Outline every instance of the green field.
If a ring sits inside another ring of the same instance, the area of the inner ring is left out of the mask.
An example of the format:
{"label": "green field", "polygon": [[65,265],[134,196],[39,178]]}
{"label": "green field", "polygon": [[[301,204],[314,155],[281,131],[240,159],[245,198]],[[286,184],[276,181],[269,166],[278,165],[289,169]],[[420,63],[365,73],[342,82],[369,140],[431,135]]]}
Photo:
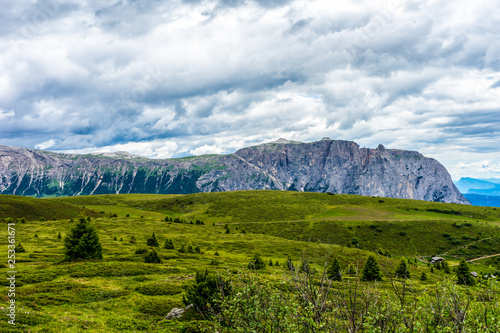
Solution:
{"label": "green field", "polygon": [[[431,254],[444,256],[453,268],[461,258],[472,259],[500,253],[500,209],[387,198],[276,191],[243,191],[183,195],[103,195],[39,199],[0,195],[0,221],[16,221],[16,241],[21,243],[26,252],[16,254],[16,278],[18,315],[16,329],[20,332],[80,332],[84,330],[95,332],[187,332],[188,323],[204,319],[194,312],[179,320],[165,320],[165,315],[174,307],[182,307],[183,288],[191,282],[197,270],[211,269],[235,276],[248,272],[247,265],[255,253],[260,253],[265,262],[278,262],[280,266],[269,266],[257,274],[267,281],[283,280],[287,258],[291,258],[297,266],[306,259],[315,271],[322,272],[325,262],[338,257],[343,271],[349,264],[360,269],[368,256],[378,251],[387,255],[378,256],[384,278],[379,288],[390,291],[389,277],[403,256],[411,262],[412,281],[415,292],[428,289],[448,277],[441,269],[431,273],[426,261]],[[96,262],[64,262],[64,238],[82,214],[90,217],[103,246],[103,259]],[[154,232],[159,241],[162,264],[146,264],[137,250],[147,249],[146,240]],[[484,274],[500,272],[500,257],[491,257],[470,262],[471,269]],[[177,249],[190,244],[200,247],[201,253],[179,253]],[[0,241],[4,249],[7,242],[7,224],[0,232]],[[172,239],[176,249],[168,250],[162,247],[167,239]],[[189,223],[166,222],[165,217],[183,219]],[[425,271],[429,279],[423,283],[417,278]],[[0,330],[12,329],[3,319]],[[203,219],[204,225],[188,224]],[[334,288],[341,288],[341,283],[334,282]],[[1,269],[7,273],[6,260]],[[4,308],[8,299],[3,295]]]}

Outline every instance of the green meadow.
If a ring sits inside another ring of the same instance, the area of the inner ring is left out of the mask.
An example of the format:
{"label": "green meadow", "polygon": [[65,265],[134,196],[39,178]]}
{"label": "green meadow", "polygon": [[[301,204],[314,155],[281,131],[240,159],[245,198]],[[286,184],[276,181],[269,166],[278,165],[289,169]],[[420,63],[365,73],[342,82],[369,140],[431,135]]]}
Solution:
{"label": "green meadow", "polygon": [[[482,275],[496,274],[500,269],[500,236],[500,209],[387,198],[317,193],[270,191],[238,191],[181,195],[104,195],[39,199],[11,196],[0,196],[0,220],[4,222],[0,235],[1,248],[7,249],[7,222],[15,222],[16,244],[21,243],[26,252],[16,253],[16,327],[9,325],[5,315],[0,324],[2,332],[198,332],[214,318],[190,309],[182,318],[171,320],[165,318],[172,308],[182,308],[187,286],[193,283],[196,272],[209,270],[237,280],[248,274],[269,284],[290,283],[290,275],[286,268],[289,259],[298,267],[306,261],[316,279],[320,279],[325,266],[334,257],[338,259],[345,277],[344,282],[331,282],[333,290],[345,289],[345,281],[359,282],[356,273],[347,274],[347,267],[360,271],[369,255],[376,255],[384,279],[376,284],[379,291],[386,292],[393,290],[392,275],[402,257],[410,264],[412,293],[421,293],[454,278],[453,272],[448,274],[427,264],[430,256],[444,256],[453,270],[462,258],[470,260],[470,269]],[[64,261],[64,240],[81,216],[89,216],[102,244],[102,261]],[[144,262],[144,253],[148,251],[147,239],[154,233],[159,242],[157,252],[163,263],[153,264]],[[248,263],[258,253],[266,264],[264,270],[254,271],[248,269]],[[182,246],[198,247],[198,252],[178,252]],[[164,249],[165,240],[172,240],[175,249]],[[2,293],[3,312],[8,304],[6,293]],[[9,269],[5,258],[0,268],[5,274]],[[426,274],[428,280],[421,281],[422,272]],[[186,223],[170,222],[177,218]],[[0,284],[7,286],[5,278]]]}

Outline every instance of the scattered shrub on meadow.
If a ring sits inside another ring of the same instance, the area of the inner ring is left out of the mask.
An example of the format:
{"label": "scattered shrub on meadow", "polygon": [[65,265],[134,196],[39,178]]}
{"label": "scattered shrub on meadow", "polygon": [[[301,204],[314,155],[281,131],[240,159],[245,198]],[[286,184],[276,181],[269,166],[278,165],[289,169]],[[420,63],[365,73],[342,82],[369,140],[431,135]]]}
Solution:
{"label": "scattered shrub on meadow", "polygon": [[161,264],[162,262],[162,260],[154,249],[151,249],[144,257],[144,262],[147,263],[156,263]]}

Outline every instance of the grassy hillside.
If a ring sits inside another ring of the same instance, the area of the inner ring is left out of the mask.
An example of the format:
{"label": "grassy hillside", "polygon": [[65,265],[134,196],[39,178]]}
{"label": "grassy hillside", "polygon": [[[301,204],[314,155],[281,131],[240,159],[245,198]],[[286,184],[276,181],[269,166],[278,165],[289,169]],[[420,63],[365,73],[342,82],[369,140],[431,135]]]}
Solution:
{"label": "grassy hillside", "polygon": [[99,215],[90,210],[83,207],[79,207],[62,201],[54,200],[42,200],[29,197],[6,195],[0,195],[0,219],[15,218],[21,219],[23,217],[28,220],[38,220],[42,217],[46,220],[61,219],[74,218],[82,214],[89,216],[95,216]]}
{"label": "grassy hillside", "polygon": [[272,191],[238,191],[236,192],[204,193],[176,196],[147,195],[130,195],[75,197],[56,199],[74,204],[85,205],[99,211],[127,214],[134,214],[133,210],[139,209],[139,215],[148,214],[160,218],[165,215],[187,219],[203,219],[213,223],[234,225],[252,232],[269,234],[292,240],[315,242],[367,249],[373,251],[382,249],[396,255],[427,255],[451,253],[474,257],[480,253],[491,254],[500,252],[500,244],[495,240],[500,238],[500,230],[496,229],[500,220],[500,210],[495,208],[399,199],[315,193]]}
{"label": "grassy hillside", "polygon": [[[367,257],[379,248],[391,252],[392,258],[377,255],[385,279],[379,286],[384,290],[391,290],[389,279],[402,255],[409,259],[414,291],[424,290],[447,276],[441,269],[431,272],[424,259],[416,261],[416,255],[423,257],[434,254],[446,255],[451,266],[457,264],[459,257],[479,257],[500,252],[500,239],[497,228],[500,213],[496,209],[406,200],[312,193],[265,191],[236,192],[183,195],[110,195],[41,199],[0,196],[3,217],[27,217],[27,223],[16,224],[16,241],[21,243],[27,252],[17,253],[18,310],[17,331],[78,332],[85,330],[93,332],[188,332],[189,321],[202,319],[194,311],[181,320],[164,320],[165,315],[174,307],[182,307],[183,287],[192,282],[196,270],[212,269],[237,278],[245,271],[252,256],[259,252],[266,263],[273,262],[258,274],[268,281],[278,281],[287,276],[283,266],[290,257],[298,268],[302,260],[308,260],[312,268],[321,273],[325,262],[334,257],[338,258],[343,272],[350,265],[360,269]],[[96,262],[63,262],[64,239],[76,222],[70,222],[83,211],[96,215],[91,219],[103,246],[103,260]],[[145,264],[142,251],[147,249],[146,239],[154,232],[161,246],[157,250],[163,264]],[[475,261],[472,269],[484,273],[500,271],[500,261],[493,257]],[[200,247],[200,253],[179,253],[178,248],[190,245]],[[0,231],[0,243],[4,248],[7,243],[6,227]],[[165,222],[166,217],[185,219],[187,223]],[[175,249],[163,249],[166,239],[174,241]],[[13,330],[2,320],[0,331]],[[423,282],[418,279],[424,271],[429,279]],[[204,225],[190,224],[198,219],[204,221]],[[342,282],[334,282],[333,288],[342,288]],[[347,281],[355,277],[345,274]],[[0,273],[8,270],[3,264]],[[38,221],[42,215],[47,221]],[[0,284],[7,285],[5,278]]]}

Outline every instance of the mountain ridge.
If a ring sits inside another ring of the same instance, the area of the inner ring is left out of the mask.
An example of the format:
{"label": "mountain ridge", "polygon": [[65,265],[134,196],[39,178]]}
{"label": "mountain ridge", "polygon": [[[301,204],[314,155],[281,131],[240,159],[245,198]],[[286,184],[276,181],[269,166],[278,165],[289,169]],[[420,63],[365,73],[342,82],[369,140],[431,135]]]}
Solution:
{"label": "mountain ridge", "polygon": [[448,172],[440,163],[417,152],[397,149],[386,149],[381,144],[375,149],[361,148],[356,142],[324,138],[320,141],[304,143],[282,139],[277,141],[241,149],[232,154],[199,156],[179,159],[149,159],[122,152],[80,155],[76,154],[65,154],[0,145],[0,194],[11,194],[41,197],[54,196],[68,196],[92,194],[135,193],[183,194],[201,192],[211,192],[256,189],[265,189],[354,194],[469,204],[468,200],[455,187]]}

